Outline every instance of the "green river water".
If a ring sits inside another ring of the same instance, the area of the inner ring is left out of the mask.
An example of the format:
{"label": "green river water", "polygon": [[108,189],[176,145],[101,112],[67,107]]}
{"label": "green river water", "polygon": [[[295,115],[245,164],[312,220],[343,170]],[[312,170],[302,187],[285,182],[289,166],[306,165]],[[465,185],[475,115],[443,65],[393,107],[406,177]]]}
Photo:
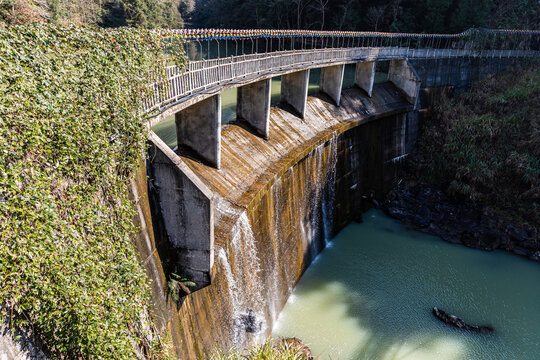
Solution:
{"label": "green river water", "polygon": [[[439,239],[411,230],[380,212],[373,210],[365,214],[363,224],[351,224],[339,234],[312,264],[293,291],[273,330],[273,336],[296,337],[304,341],[320,359],[445,360],[509,360],[513,359],[540,360],[540,264],[502,252],[485,252],[443,242]],[[492,325],[495,329],[494,334],[479,334],[455,329],[437,320],[430,312],[434,305],[475,325]]]}

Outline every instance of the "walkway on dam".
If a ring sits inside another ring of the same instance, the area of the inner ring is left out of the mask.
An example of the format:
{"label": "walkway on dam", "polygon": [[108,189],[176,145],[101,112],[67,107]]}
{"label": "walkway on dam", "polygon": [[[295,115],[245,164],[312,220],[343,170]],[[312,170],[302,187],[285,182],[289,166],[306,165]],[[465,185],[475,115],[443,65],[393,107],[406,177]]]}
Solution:
{"label": "walkway on dam", "polygon": [[[195,30],[177,30],[162,36],[165,40],[185,42],[187,54],[195,50],[196,56],[183,68],[172,66],[166,68],[163,78],[152,85],[152,95],[146,98],[142,109],[150,118],[149,126],[153,126],[161,120],[199,101],[232,87],[237,87],[274,77],[309,69],[364,62],[403,60],[470,58],[515,58],[540,56],[538,45],[540,31],[532,31],[472,29],[460,34],[414,34],[347,32],[329,32],[286,30],[244,30],[199,29]],[[227,42],[234,42],[236,50],[229,56]],[[272,44],[278,43],[277,49]],[[214,52],[215,58],[210,58]]]}

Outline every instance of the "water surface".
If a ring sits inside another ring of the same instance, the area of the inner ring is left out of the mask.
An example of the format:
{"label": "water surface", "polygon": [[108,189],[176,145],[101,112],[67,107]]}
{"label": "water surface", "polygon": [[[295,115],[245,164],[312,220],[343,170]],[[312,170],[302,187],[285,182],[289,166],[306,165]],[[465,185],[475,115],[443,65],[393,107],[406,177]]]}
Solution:
{"label": "water surface", "polygon": [[[430,236],[406,229],[403,225],[377,211],[366,212],[363,224],[352,224],[343,230],[313,263],[302,278],[279,317],[273,331],[273,336],[298,337],[309,345],[314,353],[324,359],[352,359],[417,360],[428,359],[445,360],[470,359],[479,360],[540,359],[540,264],[502,252],[485,252],[451,244]],[[497,331],[493,334],[479,334],[461,331],[440,322],[430,313],[433,305],[454,314],[473,324],[491,324]]]}

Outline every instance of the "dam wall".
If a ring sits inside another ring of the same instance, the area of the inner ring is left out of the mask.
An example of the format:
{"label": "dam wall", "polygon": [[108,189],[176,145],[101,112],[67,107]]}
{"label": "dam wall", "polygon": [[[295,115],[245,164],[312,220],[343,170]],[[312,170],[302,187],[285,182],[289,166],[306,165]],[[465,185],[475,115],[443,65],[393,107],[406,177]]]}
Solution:
{"label": "dam wall", "polygon": [[[208,166],[181,152],[175,153],[173,160],[189,170],[191,178],[209,191],[214,210],[214,259],[211,271],[211,284],[181,298],[177,304],[179,328],[173,330],[180,357],[188,359],[205,358],[217,348],[241,347],[251,342],[266,338],[293,288],[305,270],[334,234],[351,221],[360,219],[362,211],[373,203],[373,198],[390,188],[410,147],[417,128],[415,117],[408,114],[414,109],[403,93],[391,83],[375,84],[371,98],[358,87],[342,91],[339,107],[325,95],[308,98],[303,119],[281,108],[270,108],[268,140],[262,139],[256,131],[242,122],[222,126],[221,138],[221,165],[219,169]],[[155,136],[149,154],[151,170],[153,159],[163,165],[163,155],[171,150]],[[156,185],[156,204],[170,200],[160,187],[159,179],[151,180]],[[168,254],[164,249],[162,259]]]}
{"label": "dam wall", "polygon": [[[148,219],[149,210],[143,207],[139,212],[145,215],[142,224],[155,223],[143,227],[138,243],[147,272],[153,280],[152,287],[158,326],[169,328],[181,358],[204,358],[217,348],[242,347],[252,341],[265,339],[294,286],[311,262],[337,232],[352,221],[361,219],[361,214],[391,187],[399,175],[401,164],[416,142],[419,126],[419,109],[424,105],[414,100],[419,87],[413,83],[419,80],[424,93],[432,88],[465,87],[475,80],[503,70],[514,63],[504,58],[491,60],[460,58],[410,61],[411,69],[407,69],[406,62],[391,64],[394,70],[388,82],[374,85],[371,92],[357,88],[342,90],[338,105],[334,95],[323,92],[309,99],[301,111],[288,105],[271,108],[264,134],[247,121],[240,121],[220,127],[220,168],[210,166],[192,153],[169,149],[157,136],[151,136],[148,167],[150,179],[152,218]],[[170,271],[162,268],[158,262],[181,265],[192,258],[202,258],[208,265],[188,274],[197,284],[177,301],[173,301],[167,289],[167,281]],[[177,237],[188,243],[199,237],[212,240],[199,250],[203,256],[192,255],[174,246]],[[167,229],[185,229],[209,220],[210,227],[190,238],[187,234],[167,233]],[[180,218],[176,219],[170,211],[180,206]],[[414,87],[405,92],[403,82]],[[185,202],[189,198],[196,198],[195,202]]]}

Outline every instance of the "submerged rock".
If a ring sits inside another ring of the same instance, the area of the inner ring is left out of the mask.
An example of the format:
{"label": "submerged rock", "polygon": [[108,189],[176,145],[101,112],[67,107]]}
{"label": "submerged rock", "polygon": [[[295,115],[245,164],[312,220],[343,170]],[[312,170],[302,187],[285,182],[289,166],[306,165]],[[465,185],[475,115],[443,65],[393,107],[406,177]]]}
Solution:
{"label": "submerged rock", "polygon": [[436,307],[433,307],[432,312],[435,317],[441,321],[445,323],[464,330],[472,331],[480,333],[490,333],[494,331],[493,327],[488,325],[486,326],[469,325],[463,320],[454,315],[449,314],[441,310]]}

